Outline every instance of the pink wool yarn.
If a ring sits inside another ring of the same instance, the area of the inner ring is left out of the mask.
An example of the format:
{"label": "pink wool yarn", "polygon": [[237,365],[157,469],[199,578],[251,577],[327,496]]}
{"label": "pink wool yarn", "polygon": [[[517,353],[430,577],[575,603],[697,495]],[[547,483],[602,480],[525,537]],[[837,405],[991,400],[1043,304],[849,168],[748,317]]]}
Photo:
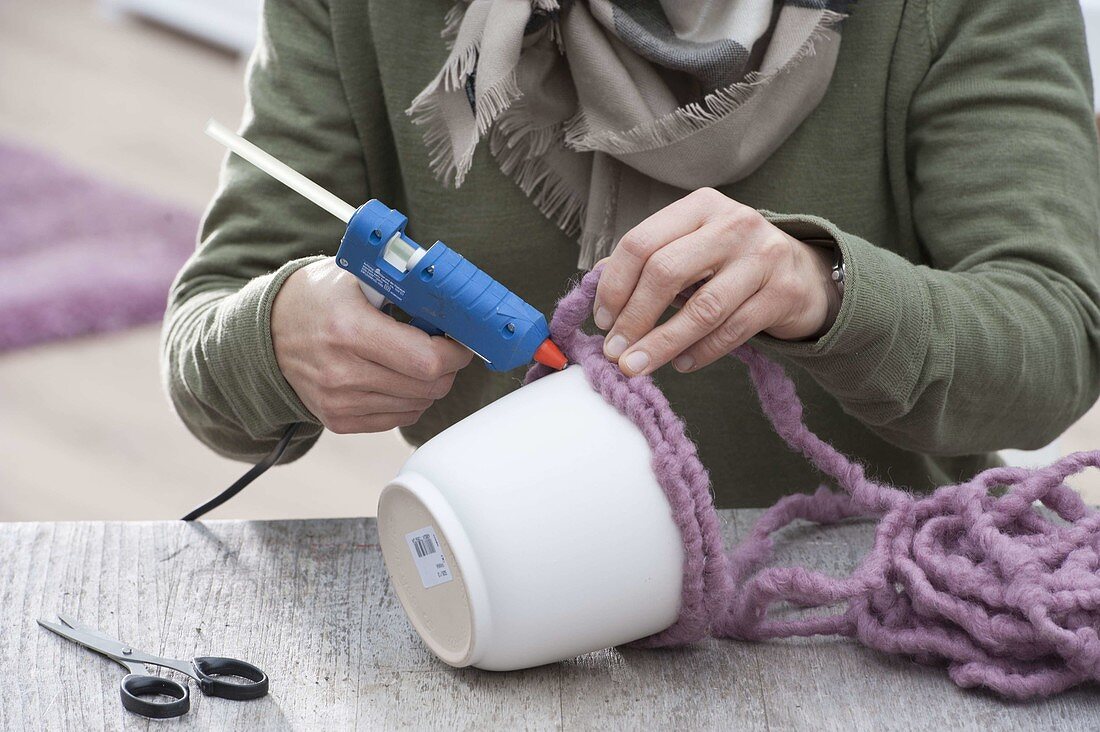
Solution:
{"label": "pink wool yarn", "polygon": [[[765,414],[787,444],[836,481],[843,493],[820,488],[814,495],[796,494],[783,498],[761,516],[748,539],[726,554],[707,474],[681,421],[649,377],[627,378],[602,355],[602,337],[581,332],[590,313],[600,270],[596,269],[559,301],[551,322],[552,336],[571,361],[581,365],[594,389],[641,428],[653,452],[653,468],[667,496],[686,548],[681,613],[674,626],[639,643],[648,646],[681,645],[710,635],[750,640],[824,634],[850,636],[874,649],[946,666],[951,679],[961,687],[986,687],[1014,700],[1045,696],[1100,677],[1100,519],[1064,481],[1084,468],[1100,466],[1100,451],[1074,453],[1043,469],[995,468],[922,497],[868,479],[863,468],[808,430],[802,418],[803,405],[782,368],[746,345],[730,354],[747,365]],[[837,578],[803,567],[766,567],[772,552],[772,533],[798,519],[827,525],[852,516],[877,519],[873,547],[850,576]],[[768,610],[781,601],[804,607],[838,607],[838,612],[794,620],[771,619]],[[527,382],[547,375],[548,369],[537,365],[527,375]],[[1035,509],[1040,500],[1058,519]],[[1008,488],[1001,496],[990,495],[994,488]]]}

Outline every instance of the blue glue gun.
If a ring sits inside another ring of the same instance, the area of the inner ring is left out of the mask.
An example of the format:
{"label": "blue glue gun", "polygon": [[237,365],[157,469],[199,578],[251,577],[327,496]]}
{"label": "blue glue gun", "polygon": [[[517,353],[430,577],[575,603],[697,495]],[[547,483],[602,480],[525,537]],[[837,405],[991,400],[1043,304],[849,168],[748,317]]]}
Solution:
{"label": "blue glue gun", "polygon": [[491,371],[508,371],[535,361],[560,369],[565,366],[565,358],[549,338],[547,322],[541,313],[442,242],[437,241],[429,248],[423,248],[405,235],[407,217],[373,198],[359,207],[351,217],[336,256],[337,265],[355,275],[366,295],[377,305],[379,295],[392,302],[411,317],[411,324],[432,335],[446,335],[467,347],[486,362]]}
{"label": "blue glue gun", "polygon": [[365,295],[378,308],[388,299],[411,317],[411,324],[432,335],[446,335],[470,349],[494,371],[508,371],[535,361],[556,369],[564,369],[568,360],[551,340],[545,316],[439,240],[426,250],[405,235],[407,217],[375,199],[355,208],[214,120],[208,121],[205,132],[238,155],[348,224],[336,257],[337,265],[356,276]]}

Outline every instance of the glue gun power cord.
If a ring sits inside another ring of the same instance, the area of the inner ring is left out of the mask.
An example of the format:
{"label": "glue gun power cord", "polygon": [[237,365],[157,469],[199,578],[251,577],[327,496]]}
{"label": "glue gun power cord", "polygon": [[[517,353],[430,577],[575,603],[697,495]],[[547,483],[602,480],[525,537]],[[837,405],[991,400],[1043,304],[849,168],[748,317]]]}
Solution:
{"label": "glue gun power cord", "polygon": [[182,521],[193,521],[199,518],[228,501],[280,460],[299,428],[301,424],[295,423],[287,428],[272,451],[226,489],[208,501],[194,509],[182,517]]}

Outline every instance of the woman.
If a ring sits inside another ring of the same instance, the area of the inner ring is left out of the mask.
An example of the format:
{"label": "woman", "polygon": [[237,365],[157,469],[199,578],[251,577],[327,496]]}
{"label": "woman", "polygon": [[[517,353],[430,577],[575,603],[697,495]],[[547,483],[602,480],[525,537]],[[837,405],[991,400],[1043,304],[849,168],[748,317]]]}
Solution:
{"label": "woman", "polygon": [[[458,4],[429,0],[369,4],[353,0],[268,0],[260,44],[249,69],[244,135],[351,203],[377,198],[409,215],[409,236],[424,243],[442,239],[547,314],[578,268],[608,257],[593,318],[608,334],[604,350],[627,374],[652,373],[687,423],[723,507],[766,505],[784,493],[815,488],[819,476],[780,443],[760,414],[742,366],[719,356],[746,340],[785,362],[807,403],[810,426],[885,480],[923,491],[992,465],[996,449],[1039,447],[1056,437],[1094,402],[1100,382],[1100,172],[1080,9],[1074,0],[1037,5],[1019,0],[865,0],[848,8],[839,3],[609,1]],[[164,334],[165,379],[177,410],[195,435],[221,454],[252,461],[268,451],[290,423],[303,422],[288,455],[304,455],[323,429],[363,433],[398,427],[415,445],[518,385],[518,379],[469,365],[470,353],[375,312],[331,259],[343,231],[338,221],[232,156],[203,226],[200,246],[173,286]],[[705,281],[671,318],[658,323],[681,289]],[[439,37],[447,23],[454,53]]]}

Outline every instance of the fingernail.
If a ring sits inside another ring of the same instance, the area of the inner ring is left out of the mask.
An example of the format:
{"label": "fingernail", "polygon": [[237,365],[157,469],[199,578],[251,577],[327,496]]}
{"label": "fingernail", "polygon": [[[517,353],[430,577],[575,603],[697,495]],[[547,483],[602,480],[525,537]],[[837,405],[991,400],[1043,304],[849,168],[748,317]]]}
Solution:
{"label": "fingernail", "polygon": [[609,329],[613,323],[613,319],[609,310],[601,306],[595,311],[594,317],[594,321],[597,327],[603,330]]}
{"label": "fingernail", "polygon": [[673,360],[673,366],[678,371],[684,372],[693,369],[695,365],[695,361],[691,356],[685,355],[680,355]]}
{"label": "fingernail", "polygon": [[617,334],[609,337],[605,343],[605,352],[608,357],[613,358],[618,358],[626,349],[629,344],[625,337]]}
{"label": "fingernail", "polygon": [[650,359],[646,352],[640,350],[629,353],[622,361],[622,363],[627,369],[636,374],[642,372],[649,363]]}

